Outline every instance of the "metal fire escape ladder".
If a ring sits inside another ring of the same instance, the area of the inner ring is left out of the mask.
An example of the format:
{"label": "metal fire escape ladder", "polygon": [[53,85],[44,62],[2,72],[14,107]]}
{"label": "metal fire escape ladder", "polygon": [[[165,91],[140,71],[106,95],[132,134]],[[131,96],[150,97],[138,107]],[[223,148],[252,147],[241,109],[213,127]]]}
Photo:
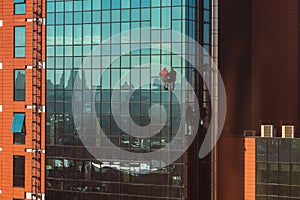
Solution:
{"label": "metal fire escape ladder", "polygon": [[42,199],[42,173],[41,175],[42,169],[41,163],[42,159],[42,142],[41,144],[42,136],[42,113],[43,109],[42,102],[42,73],[43,69],[42,54],[42,28],[43,24],[42,9],[42,0],[33,0],[33,4],[32,33],[32,162],[31,169],[32,173],[31,184],[31,200],[38,200]]}

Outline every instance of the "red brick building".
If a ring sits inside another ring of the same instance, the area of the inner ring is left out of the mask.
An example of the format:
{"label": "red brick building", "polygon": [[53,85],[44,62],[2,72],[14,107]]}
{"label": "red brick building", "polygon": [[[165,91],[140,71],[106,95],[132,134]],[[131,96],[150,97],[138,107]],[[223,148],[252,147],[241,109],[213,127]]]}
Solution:
{"label": "red brick building", "polygon": [[[33,49],[33,24],[32,20],[33,16],[33,4],[32,0],[24,1],[3,1],[0,1],[0,57],[0,136],[0,198],[1,199],[26,199],[31,198],[32,188],[32,154],[33,150],[32,133],[32,91]],[[44,141],[42,141],[42,166],[44,162],[44,155],[45,146]],[[44,169],[40,168],[42,176],[41,183],[44,183]],[[15,126],[17,122],[24,122],[21,126]],[[44,184],[41,189],[44,194]],[[44,135],[44,130],[42,129],[42,138]],[[43,56],[45,51],[43,47]],[[46,100],[43,97],[43,102]],[[44,114],[41,115],[44,119]],[[12,131],[16,131],[14,134]]]}

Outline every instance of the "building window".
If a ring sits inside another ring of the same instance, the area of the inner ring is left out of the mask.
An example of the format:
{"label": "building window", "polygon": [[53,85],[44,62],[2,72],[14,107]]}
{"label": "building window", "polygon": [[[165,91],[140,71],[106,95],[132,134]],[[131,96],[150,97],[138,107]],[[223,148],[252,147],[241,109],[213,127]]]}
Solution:
{"label": "building window", "polygon": [[14,133],[14,139],[13,137],[14,143],[15,144],[21,144],[19,145],[24,144],[25,144],[25,135],[26,137],[25,131],[21,133]]}
{"label": "building window", "polygon": [[13,186],[16,187],[24,188],[25,182],[25,156],[14,156],[13,159]]}
{"label": "building window", "polygon": [[25,81],[26,77],[25,76],[25,70],[14,70],[14,100],[17,101],[25,101],[25,85],[26,87]]}
{"label": "building window", "polygon": [[14,29],[14,57],[17,58],[25,58],[26,54],[26,27],[24,26],[15,26]]}
{"label": "building window", "polygon": [[291,162],[296,163],[294,162],[299,163],[300,163],[300,140],[292,140],[291,155]]}
{"label": "building window", "polygon": [[25,144],[26,129],[25,128],[25,113],[14,113],[14,116],[11,129],[11,132],[13,132],[14,136],[13,140],[14,144]]}
{"label": "building window", "polygon": [[14,0],[14,13],[15,15],[24,14],[26,13],[26,5],[25,0]]}

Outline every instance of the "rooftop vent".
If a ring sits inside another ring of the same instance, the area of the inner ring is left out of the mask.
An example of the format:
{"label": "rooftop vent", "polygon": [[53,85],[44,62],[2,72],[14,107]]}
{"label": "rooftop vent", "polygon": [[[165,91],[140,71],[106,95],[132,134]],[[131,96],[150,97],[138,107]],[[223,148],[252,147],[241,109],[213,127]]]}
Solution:
{"label": "rooftop vent", "polygon": [[261,125],[261,137],[273,137],[274,130],[274,126],[272,125]]}
{"label": "rooftop vent", "polygon": [[294,138],[295,128],[295,126],[287,125],[283,125],[282,128],[282,137],[285,138]]}

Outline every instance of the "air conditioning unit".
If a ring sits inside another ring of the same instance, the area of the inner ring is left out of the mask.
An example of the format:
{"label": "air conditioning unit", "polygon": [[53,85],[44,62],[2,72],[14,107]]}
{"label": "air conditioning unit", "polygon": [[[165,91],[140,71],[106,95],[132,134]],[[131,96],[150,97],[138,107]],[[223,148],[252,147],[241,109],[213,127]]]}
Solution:
{"label": "air conditioning unit", "polygon": [[274,126],[272,125],[261,125],[261,137],[273,137],[274,130]]}
{"label": "air conditioning unit", "polygon": [[295,126],[288,125],[284,125],[283,127],[282,125],[282,137],[285,138],[294,138],[295,128]]}

